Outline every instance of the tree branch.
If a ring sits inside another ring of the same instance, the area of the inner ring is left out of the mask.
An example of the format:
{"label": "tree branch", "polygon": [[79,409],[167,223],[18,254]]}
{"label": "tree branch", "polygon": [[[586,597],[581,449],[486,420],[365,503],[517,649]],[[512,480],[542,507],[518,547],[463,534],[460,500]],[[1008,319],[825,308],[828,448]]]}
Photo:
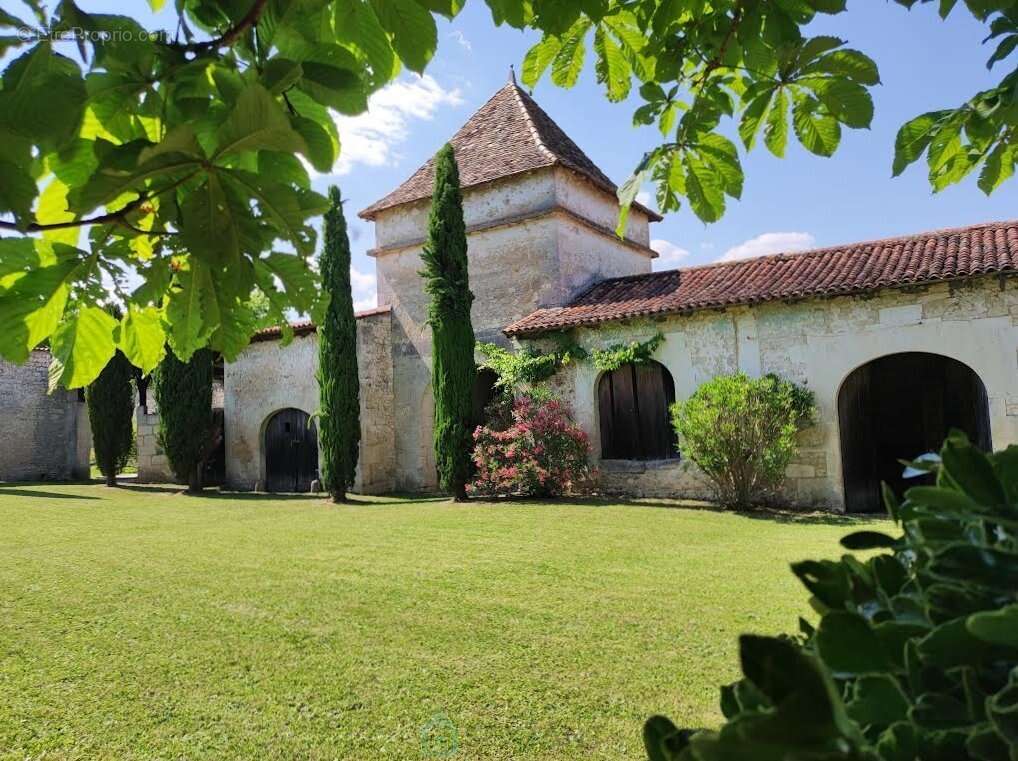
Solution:
{"label": "tree branch", "polygon": [[[705,62],[705,67],[703,72],[698,81],[694,83],[692,89],[702,89],[706,84],[710,76],[716,69],[720,67],[726,51],[742,20],[744,11],[744,2],[739,2],[734,11],[730,26],[715,56],[711,59]],[[700,55],[702,56],[699,51],[695,51]]]}
{"label": "tree branch", "polygon": [[127,215],[134,211],[148,201],[178,187],[192,177],[196,172],[192,172],[153,193],[142,192],[139,197],[128,203],[119,210],[87,218],[70,220],[62,222],[48,223],[33,222],[24,227],[20,227],[17,223],[0,220],[0,229],[6,229],[26,233],[82,227],[106,224],[116,224],[146,235],[174,235],[175,231],[157,230],[147,231],[133,226],[127,220]]}
{"label": "tree branch", "polygon": [[269,0],[254,0],[248,12],[235,24],[218,37],[211,40],[181,44],[176,42],[167,44],[174,49],[184,52],[202,53],[230,46],[250,28],[256,25]]}

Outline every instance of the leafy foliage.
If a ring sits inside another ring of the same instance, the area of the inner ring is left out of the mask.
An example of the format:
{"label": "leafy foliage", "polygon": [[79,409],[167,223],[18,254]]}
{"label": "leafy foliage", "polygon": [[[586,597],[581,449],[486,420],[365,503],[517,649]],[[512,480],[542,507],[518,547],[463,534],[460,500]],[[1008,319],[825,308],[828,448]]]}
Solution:
{"label": "leafy foliage", "polygon": [[202,349],[193,353],[187,362],[180,361],[173,352],[168,353],[154,374],[154,391],[159,414],[158,439],[176,477],[188,486],[188,491],[200,491],[202,487],[202,468],[208,455],[213,428],[212,404],[213,355],[209,349]]}
{"label": "leafy foliage", "polygon": [[[325,305],[309,258],[316,246],[312,219],[328,210],[328,200],[311,189],[308,169],[328,173],[341,150],[334,113],[353,115],[365,111],[369,96],[395,78],[403,67],[422,72],[437,48],[436,15],[452,19],[464,5],[456,0],[177,0],[168,31],[144,28],[128,15],[93,13],[68,0],[50,5],[32,1],[33,18],[0,12],[0,51],[11,54],[0,76],[0,229],[22,236],[0,240],[0,357],[22,363],[31,348],[48,339],[61,348],[52,382],[74,388],[91,382],[118,348],[143,371],[157,364],[166,344],[184,362],[201,346],[235,357],[261,320],[248,303],[252,290],[264,294],[285,341],[293,337],[285,318],[292,309],[320,321]],[[591,52],[596,76],[611,101],[621,101],[637,89],[642,100],[633,122],[658,125],[664,142],[646,155],[620,191],[620,229],[641,185],[654,181],[661,212],[677,210],[684,199],[702,220],[716,221],[745,184],[739,148],[723,133],[728,119],[747,151],[760,142],[776,156],[784,155],[791,133],[807,150],[824,157],[836,152],[843,129],[868,128],[874,114],[870,89],[880,82],[876,63],[835,36],[808,37],[803,30],[818,14],[841,14],[845,0],[488,0],[493,22],[543,33],[522,64],[523,81],[532,86],[547,72],[560,87],[574,86]],[[1017,159],[1018,71],[960,106],[923,113],[902,127],[895,149],[894,174],[925,156],[935,191],[978,171],[978,185],[988,194],[1013,175]],[[938,0],[943,17],[960,5],[989,26],[990,67],[1012,60],[1018,44],[1018,0]],[[61,34],[77,41],[79,61],[57,50]],[[112,298],[124,314],[119,324],[101,317]],[[134,273],[143,283],[131,291],[126,284]],[[895,0],[908,7],[933,0]]]}
{"label": "leafy foliage", "polygon": [[[803,561],[792,568],[811,594],[811,604],[822,616],[816,629],[802,621],[798,637],[743,636],[739,641],[743,680],[722,689],[722,708],[727,721],[718,732],[680,731],[665,717],[650,718],[643,732],[651,761],[709,761],[732,758],[777,759],[801,758],[885,761],[941,759],[993,761],[1015,758],[1018,743],[1014,722],[1018,675],[1018,447],[990,455],[982,453],[961,434],[954,431],[943,446],[939,463],[933,465],[937,485],[911,487],[901,504],[885,486],[886,507],[903,532],[895,537],[872,531],[851,533],[841,541],[848,550],[878,550],[863,560],[847,554],[839,561]],[[928,461],[915,466],[928,470]]]}
{"label": "leafy foliage", "polygon": [[527,346],[515,352],[493,343],[477,342],[476,351],[485,357],[481,366],[495,372],[498,377],[495,386],[510,403],[519,394],[533,394],[544,388],[544,384],[563,366],[575,361],[584,359],[588,356],[585,350],[570,340],[562,333],[556,337],[556,349],[548,353],[531,346]]}
{"label": "leafy foliage", "polygon": [[469,287],[467,245],[458,170],[452,147],[446,144],[435,158],[435,181],[429,220],[429,235],[422,252],[424,265],[425,290],[429,295],[428,318],[432,332],[432,382],[434,397],[434,445],[440,484],[458,500],[466,498],[466,485],[471,473],[470,451],[471,443],[472,392],[476,374],[473,352],[475,342],[470,312],[474,297]]}
{"label": "leafy foliage", "polygon": [[[610,101],[626,99],[635,79],[643,102],[634,112],[634,125],[657,125],[666,142],[643,157],[632,178],[619,190],[621,235],[629,208],[644,182],[656,183],[658,207],[663,213],[677,209],[684,198],[699,219],[711,223],[723,216],[728,198],[740,198],[744,179],[738,148],[718,130],[726,117],[732,120],[747,152],[760,140],[775,157],[785,155],[790,133],[809,153],[831,157],[840,143],[843,128],[868,129],[874,115],[870,89],[881,82],[876,63],[835,36],[808,37],[803,30],[817,16],[844,13],[845,0],[793,0],[779,2],[728,0],[706,3],[701,0],[568,2],[557,2],[554,22],[541,12],[545,4],[534,3],[535,24],[545,35],[527,54],[522,70],[524,82],[532,87],[549,68],[555,85],[573,87],[584,65],[588,39],[593,36],[594,71]],[[895,150],[895,175],[927,151],[931,184],[936,191],[958,181],[981,165],[979,185],[987,194],[1012,175],[1017,158],[1015,130],[1018,125],[1018,71],[1011,72],[995,88],[979,93],[961,107],[924,114],[903,127]],[[990,24],[990,40],[999,40],[987,66],[1008,59],[1018,45],[1018,4],[1013,0],[968,0],[964,4],[975,17]],[[958,3],[954,0],[941,0],[940,13],[946,18]],[[918,0],[896,0],[909,8]]]}
{"label": "leafy foliage", "polygon": [[324,247],[320,264],[324,289],[330,298],[324,320],[318,331],[320,409],[319,434],[323,483],[335,502],[344,500],[346,491],[354,482],[360,443],[359,388],[356,327],[350,279],[350,248],[339,189],[334,186],[330,188],[331,209],[325,214]]}
{"label": "leafy foliage", "polygon": [[[310,219],[328,209],[328,200],[311,190],[307,166],[328,173],[337,157],[340,143],[332,112],[355,114],[365,110],[368,95],[396,77],[402,61],[419,72],[434,53],[435,25],[431,8],[412,0],[355,0],[291,3],[284,0],[180,0],[169,32],[145,29],[129,16],[88,12],[73,0],[62,0],[52,9],[33,3],[34,19],[0,13],[0,39],[0,51],[14,51],[0,79],[0,227],[26,236],[0,241],[0,314],[9,328],[0,338],[0,357],[23,362],[30,349],[49,337],[60,350],[52,381],[71,387],[85,385],[95,378],[117,348],[146,372],[159,362],[166,342],[182,361],[206,345],[231,358],[242,349],[257,324],[247,300],[253,291],[267,297],[272,321],[283,324],[290,309],[320,318],[324,306],[309,259],[316,242]],[[60,37],[77,40],[80,62],[58,51]],[[119,323],[101,316],[111,297],[124,313]],[[144,283],[130,292],[125,284],[135,271]],[[295,253],[273,252],[281,241]],[[114,284],[112,297],[103,285],[103,276]]]}
{"label": "leafy foliage", "polygon": [[610,372],[628,364],[641,364],[649,361],[666,338],[659,332],[646,341],[633,341],[626,344],[612,346],[606,349],[594,350],[591,355],[592,361],[595,367],[602,372]]}
{"label": "leafy foliage", "polygon": [[473,459],[477,472],[469,487],[470,493],[489,496],[558,496],[583,490],[593,476],[587,464],[590,448],[587,436],[570,418],[563,404],[557,400],[522,394],[514,399],[510,423],[506,426],[479,426],[473,433],[474,444]]}
{"label": "leafy foliage", "polygon": [[106,479],[107,485],[116,485],[116,475],[123,470],[129,459],[134,441],[133,419],[134,411],[134,388],[132,382],[134,371],[126,357],[118,350],[96,378],[87,388],[85,395],[97,467]]}
{"label": "leafy foliage", "polygon": [[689,399],[673,404],[671,410],[673,425],[680,439],[680,449],[706,474],[721,504],[741,508],[768,499],[782,482],[786,468],[795,452],[797,433],[813,419],[815,412],[812,392],[771,374],[754,380],[742,372],[732,375],[718,376],[700,386]]}

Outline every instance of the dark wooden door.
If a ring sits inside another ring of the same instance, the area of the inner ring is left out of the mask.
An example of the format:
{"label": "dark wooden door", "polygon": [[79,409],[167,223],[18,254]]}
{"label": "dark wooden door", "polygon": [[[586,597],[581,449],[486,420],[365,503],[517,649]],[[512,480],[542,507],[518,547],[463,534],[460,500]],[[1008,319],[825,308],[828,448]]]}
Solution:
{"label": "dark wooden door", "polygon": [[316,430],[307,413],[293,408],[280,411],[269,420],[265,433],[266,473],[266,490],[272,492],[305,492],[310,491],[312,481],[318,477],[318,451]]}
{"label": "dark wooden door", "polygon": [[957,360],[931,353],[907,352],[879,358],[855,370],[843,384],[838,401],[846,509],[850,512],[882,512],[881,483],[886,481],[899,497],[904,490],[922,482],[915,479],[903,479],[901,460],[909,460],[928,452],[939,450],[950,429],[962,429],[979,448],[990,449],[988,404],[984,385],[974,371]]}
{"label": "dark wooden door", "polygon": [[656,361],[633,365],[626,365],[603,375],[598,383],[598,397],[602,459],[650,460],[678,458],[675,434],[670,422],[668,408],[674,401],[674,384],[668,371]]}

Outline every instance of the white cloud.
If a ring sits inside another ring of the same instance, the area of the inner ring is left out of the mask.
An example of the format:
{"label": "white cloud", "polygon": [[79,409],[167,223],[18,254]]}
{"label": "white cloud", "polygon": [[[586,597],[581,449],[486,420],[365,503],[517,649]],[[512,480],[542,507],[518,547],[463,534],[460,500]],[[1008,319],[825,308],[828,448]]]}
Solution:
{"label": "white cloud", "polygon": [[472,52],[472,44],[460,30],[452,30],[447,36],[453,39],[468,52]]}
{"label": "white cloud", "polygon": [[771,232],[761,234],[727,250],[717,261],[732,261],[756,257],[774,253],[788,253],[806,250],[814,246],[816,241],[812,234],[804,232]]}
{"label": "white cloud", "polygon": [[388,85],[371,96],[368,103],[368,111],[355,117],[337,116],[335,120],[340,134],[341,147],[340,156],[333,170],[338,175],[348,174],[359,164],[367,166],[383,166],[395,164],[399,157],[394,148],[409,139],[411,121],[431,121],[442,106],[458,106],[463,102],[459,88],[445,89],[431,76],[411,75]]}
{"label": "white cloud", "polygon": [[676,266],[691,253],[688,250],[674,244],[667,240],[661,239],[655,239],[650,241],[650,247],[659,254],[654,266],[658,269],[668,269]]}
{"label": "white cloud", "polygon": [[374,272],[361,272],[356,266],[352,266],[350,271],[351,285],[355,311],[361,311],[377,307],[377,278]]}
{"label": "white cloud", "polygon": [[636,202],[644,206],[649,207],[651,203],[652,199],[651,193],[645,190],[642,190],[637,193],[636,198]]}

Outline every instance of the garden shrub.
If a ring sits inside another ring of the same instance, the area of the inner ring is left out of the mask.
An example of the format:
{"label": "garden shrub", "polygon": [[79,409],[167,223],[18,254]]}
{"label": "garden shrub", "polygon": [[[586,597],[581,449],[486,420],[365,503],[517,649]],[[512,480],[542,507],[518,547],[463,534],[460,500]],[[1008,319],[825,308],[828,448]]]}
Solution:
{"label": "garden shrub", "polygon": [[528,394],[519,396],[514,400],[511,417],[507,425],[478,426],[474,432],[473,458],[477,473],[470,487],[471,494],[490,496],[524,495],[545,497],[573,493],[584,488],[592,476],[588,463],[590,448],[587,435],[570,418],[563,404],[558,400]]}
{"label": "garden shrub", "polygon": [[159,412],[158,438],[176,478],[188,486],[188,492],[202,491],[204,463],[214,447],[212,403],[213,368],[213,352],[208,349],[199,349],[184,363],[172,352],[168,352],[154,373],[155,397]]}
{"label": "garden shrub", "polygon": [[133,368],[125,355],[118,350],[91,384],[87,387],[85,395],[96,463],[108,486],[116,486],[116,476],[124,470],[134,450],[135,439],[133,426],[134,404]]}
{"label": "garden shrub", "polygon": [[651,761],[788,760],[854,759],[880,761],[1008,761],[1018,758],[1018,446],[987,456],[961,434],[953,431],[936,459],[912,464],[935,473],[936,484],[909,488],[901,504],[885,485],[885,502],[892,519],[903,531],[895,537],[867,530],[849,534],[840,543],[849,550],[879,550],[861,559],[849,554],[839,559],[794,563],[793,570],[812,595],[811,606],[822,615],[816,628],[801,620],[797,637],[740,637],[742,680],[721,690],[721,707],[727,722],[717,731],[678,730],[667,718],[654,717],[645,724],[644,741]]}
{"label": "garden shrub", "polygon": [[741,508],[773,497],[795,452],[796,434],[813,420],[815,410],[812,393],[804,388],[774,375],[753,379],[743,373],[719,376],[701,385],[688,400],[677,402],[671,408],[673,426],[678,434],[680,451],[702,470],[711,483],[718,501],[724,505]]}

